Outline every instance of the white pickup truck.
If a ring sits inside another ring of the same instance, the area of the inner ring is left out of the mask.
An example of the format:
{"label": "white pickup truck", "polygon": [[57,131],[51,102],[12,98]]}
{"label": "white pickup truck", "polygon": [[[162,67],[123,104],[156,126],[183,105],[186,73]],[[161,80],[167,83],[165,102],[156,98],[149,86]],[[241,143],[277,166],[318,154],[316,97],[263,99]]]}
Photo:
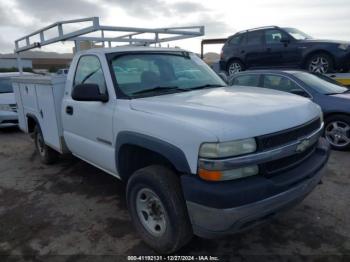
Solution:
{"label": "white pickup truck", "polygon": [[323,120],[320,108],[310,100],[290,94],[259,88],[241,87],[231,88],[196,55],[180,49],[141,47],[118,47],[105,49],[95,49],[79,52],[74,56],[67,76],[36,77],[25,76],[14,79],[13,84],[18,105],[19,123],[21,129],[33,135],[41,160],[45,163],[53,163],[59,153],[69,152],[87,162],[124,181],[127,185],[127,203],[132,221],[145,242],[159,253],[170,253],[176,251],[190,240],[193,234],[210,238],[247,229],[298,203],[320,182],[329,154],[329,145],[321,136],[323,129]]}

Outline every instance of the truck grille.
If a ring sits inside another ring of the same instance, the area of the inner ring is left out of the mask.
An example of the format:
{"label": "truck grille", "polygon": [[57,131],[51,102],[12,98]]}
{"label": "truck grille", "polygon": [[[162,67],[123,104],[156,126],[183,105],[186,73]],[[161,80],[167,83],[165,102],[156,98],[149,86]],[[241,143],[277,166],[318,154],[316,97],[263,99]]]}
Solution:
{"label": "truck grille", "polygon": [[265,163],[260,165],[260,172],[263,176],[267,177],[271,177],[289,169],[290,169],[299,164],[311,156],[314,151],[316,147],[316,145],[314,145],[309,148],[303,152],[290,156],[272,161]]}
{"label": "truck grille", "polygon": [[318,119],[313,120],[306,124],[289,129],[274,133],[261,136],[256,138],[259,151],[264,151],[290,143],[306,136],[312,133],[321,127],[321,122],[320,118],[316,118]]}

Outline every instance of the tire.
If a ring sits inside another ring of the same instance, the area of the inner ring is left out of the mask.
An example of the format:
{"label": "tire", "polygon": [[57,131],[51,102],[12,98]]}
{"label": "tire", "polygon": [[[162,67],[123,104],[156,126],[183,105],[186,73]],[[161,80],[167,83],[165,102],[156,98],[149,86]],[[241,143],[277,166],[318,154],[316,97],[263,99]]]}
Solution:
{"label": "tire", "polygon": [[227,66],[227,72],[228,76],[230,76],[234,75],[234,74],[245,70],[245,66],[244,65],[240,60],[235,59],[231,61],[230,61]]}
{"label": "tire", "polygon": [[167,168],[162,166],[153,165],[136,171],[129,180],[127,186],[127,203],[129,212],[134,225],[141,237],[152,249],[161,254],[170,254],[176,251],[189,242],[193,235],[192,228],[188,215],[187,209],[180,185],[180,181],[178,177],[174,172]]}
{"label": "tire", "polygon": [[344,115],[336,115],[332,116],[328,117],[330,118],[326,118],[325,125],[325,136],[327,140],[330,144],[333,149],[341,151],[345,151],[350,149],[350,116]]}
{"label": "tire", "polygon": [[334,65],[332,57],[329,54],[320,52],[322,53],[317,53],[312,55],[307,61],[305,67],[306,70],[313,73],[321,73],[319,74],[332,73],[334,70]]}
{"label": "tire", "polygon": [[40,161],[44,164],[48,164],[46,165],[52,164],[56,162],[58,158],[58,153],[54,150],[45,144],[42,132],[39,125],[36,125],[35,129],[34,130],[34,140],[37,152],[38,152],[40,159]]}

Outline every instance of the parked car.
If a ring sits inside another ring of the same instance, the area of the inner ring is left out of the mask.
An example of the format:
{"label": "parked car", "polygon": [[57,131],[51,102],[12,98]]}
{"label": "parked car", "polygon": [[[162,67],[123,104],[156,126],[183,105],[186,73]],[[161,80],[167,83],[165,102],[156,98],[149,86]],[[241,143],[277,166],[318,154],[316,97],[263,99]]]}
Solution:
{"label": "parked car", "polygon": [[329,40],[318,40],[299,30],[294,28],[283,28],[275,26],[257,28],[239,32],[228,38],[222,49],[221,55],[220,66],[221,70],[225,71],[230,75],[247,69],[260,68],[294,68],[305,69],[311,72],[322,73],[332,72],[335,70],[341,70],[345,71],[349,68],[350,62],[350,42]]}
{"label": "parked car", "polygon": [[236,86],[251,86],[267,88],[275,90],[287,92],[299,95],[310,99],[321,107],[324,115],[325,127],[325,136],[333,148],[339,150],[345,150],[350,149],[350,90],[327,76],[311,74],[304,71],[297,71],[287,70],[283,71],[273,70],[255,70],[237,73],[230,78],[230,84]]}
{"label": "parked car", "polygon": [[18,76],[19,76],[19,73],[0,73],[0,128],[9,127],[15,126],[18,125],[18,121],[17,108],[15,100],[15,96],[13,90],[11,81],[11,77]]}

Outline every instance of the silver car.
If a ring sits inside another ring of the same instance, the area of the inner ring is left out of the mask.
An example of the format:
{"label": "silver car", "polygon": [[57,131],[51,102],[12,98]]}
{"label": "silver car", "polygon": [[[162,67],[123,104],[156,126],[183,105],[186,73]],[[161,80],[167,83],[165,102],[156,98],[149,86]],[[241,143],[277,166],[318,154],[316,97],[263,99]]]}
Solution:
{"label": "silver car", "polygon": [[18,122],[17,108],[14,94],[11,81],[11,77],[19,76],[19,73],[1,73],[0,76],[0,128],[8,127],[17,126]]}

